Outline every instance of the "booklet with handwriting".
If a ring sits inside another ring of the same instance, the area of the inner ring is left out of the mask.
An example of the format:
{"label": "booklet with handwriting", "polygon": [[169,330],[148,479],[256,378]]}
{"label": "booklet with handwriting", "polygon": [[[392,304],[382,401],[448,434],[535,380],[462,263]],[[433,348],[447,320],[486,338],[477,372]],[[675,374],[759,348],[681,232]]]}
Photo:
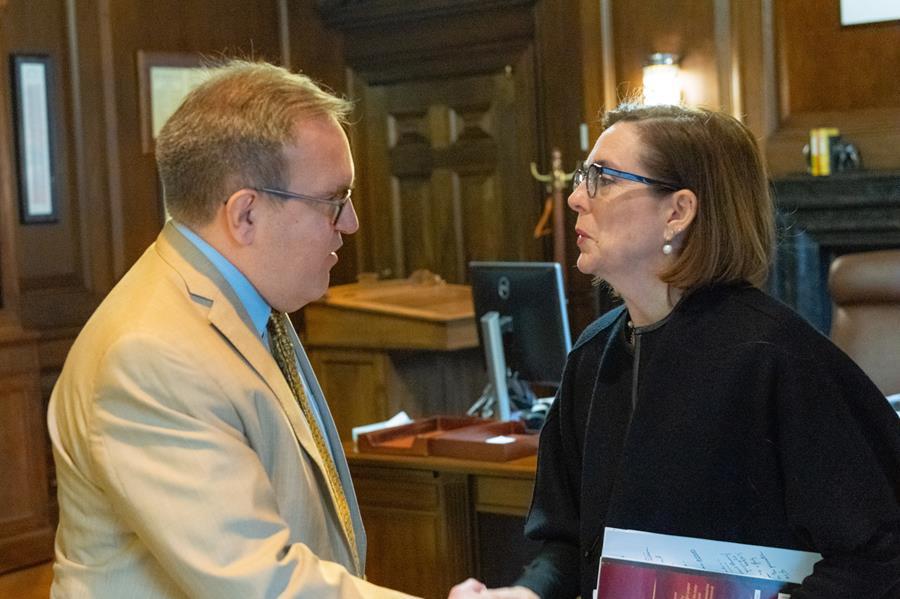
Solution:
{"label": "booklet with handwriting", "polygon": [[791,593],[813,569],[813,565],[822,558],[820,554],[810,552],[612,528],[606,527],[595,598],[602,599],[788,599]]}

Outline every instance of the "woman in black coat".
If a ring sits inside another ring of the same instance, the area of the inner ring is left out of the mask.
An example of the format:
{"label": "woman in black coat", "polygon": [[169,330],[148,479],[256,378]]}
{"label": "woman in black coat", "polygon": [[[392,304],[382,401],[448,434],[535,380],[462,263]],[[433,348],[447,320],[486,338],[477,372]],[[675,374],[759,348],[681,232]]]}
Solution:
{"label": "woman in black coat", "polygon": [[767,275],[774,247],[773,206],[762,160],[750,130],[727,114],[672,106],[623,105],[605,115],[604,131],[576,176],[568,203],[577,214],[578,270],[610,285],[625,303],[588,326],[569,356],[561,387],[541,435],[535,491],[525,536],[543,542],[542,550],[513,588],[489,590],[471,580],[457,588],[451,597],[590,598],[596,583],[604,529],[610,527],[816,552],[823,556],[791,599],[900,598],[900,422],[876,387],[848,357],[794,313],[759,290]]}

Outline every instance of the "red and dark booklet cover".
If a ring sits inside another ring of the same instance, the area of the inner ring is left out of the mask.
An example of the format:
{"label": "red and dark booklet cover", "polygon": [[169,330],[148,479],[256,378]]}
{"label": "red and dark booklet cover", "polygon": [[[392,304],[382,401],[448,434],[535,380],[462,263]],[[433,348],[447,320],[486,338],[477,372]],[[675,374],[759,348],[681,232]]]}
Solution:
{"label": "red and dark booklet cover", "polygon": [[791,593],[812,570],[814,564],[822,557],[816,553],[638,531],[606,528],[596,594],[596,599],[788,599]]}
{"label": "red and dark booklet cover", "polygon": [[790,597],[790,589],[800,586],[792,583],[752,578],[743,576],[697,571],[666,566],[605,558],[602,564],[597,598],[607,599],[785,599]]}

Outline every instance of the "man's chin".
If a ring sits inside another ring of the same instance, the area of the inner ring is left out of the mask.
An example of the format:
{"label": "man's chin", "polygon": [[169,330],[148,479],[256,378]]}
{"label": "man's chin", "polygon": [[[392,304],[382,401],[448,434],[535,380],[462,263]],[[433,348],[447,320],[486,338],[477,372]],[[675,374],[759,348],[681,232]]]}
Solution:
{"label": "man's chin", "polygon": [[327,272],[325,275],[325,280],[319,285],[315,287],[311,286],[304,290],[302,297],[299,297],[289,303],[292,308],[289,312],[293,312],[301,309],[308,304],[320,300],[326,295],[330,281],[330,277]]}

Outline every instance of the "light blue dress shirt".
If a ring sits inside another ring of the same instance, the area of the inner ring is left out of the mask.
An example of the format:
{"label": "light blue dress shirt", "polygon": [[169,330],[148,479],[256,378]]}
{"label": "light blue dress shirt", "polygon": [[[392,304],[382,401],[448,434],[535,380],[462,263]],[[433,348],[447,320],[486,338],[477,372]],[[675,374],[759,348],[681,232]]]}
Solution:
{"label": "light blue dress shirt", "polygon": [[[219,252],[185,225],[173,220],[173,224],[177,230],[195,246],[204,256],[208,258],[232,288],[249,315],[258,336],[263,344],[269,349],[267,324],[272,308],[259,293],[242,272],[238,269]],[[309,404],[312,408],[320,431],[325,431],[319,407],[311,394],[309,386],[298,363],[297,370],[305,392],[310,399]],[[329,445],[334,441],[329,439]],[[328,448],[334,453],[333,448]]]}

